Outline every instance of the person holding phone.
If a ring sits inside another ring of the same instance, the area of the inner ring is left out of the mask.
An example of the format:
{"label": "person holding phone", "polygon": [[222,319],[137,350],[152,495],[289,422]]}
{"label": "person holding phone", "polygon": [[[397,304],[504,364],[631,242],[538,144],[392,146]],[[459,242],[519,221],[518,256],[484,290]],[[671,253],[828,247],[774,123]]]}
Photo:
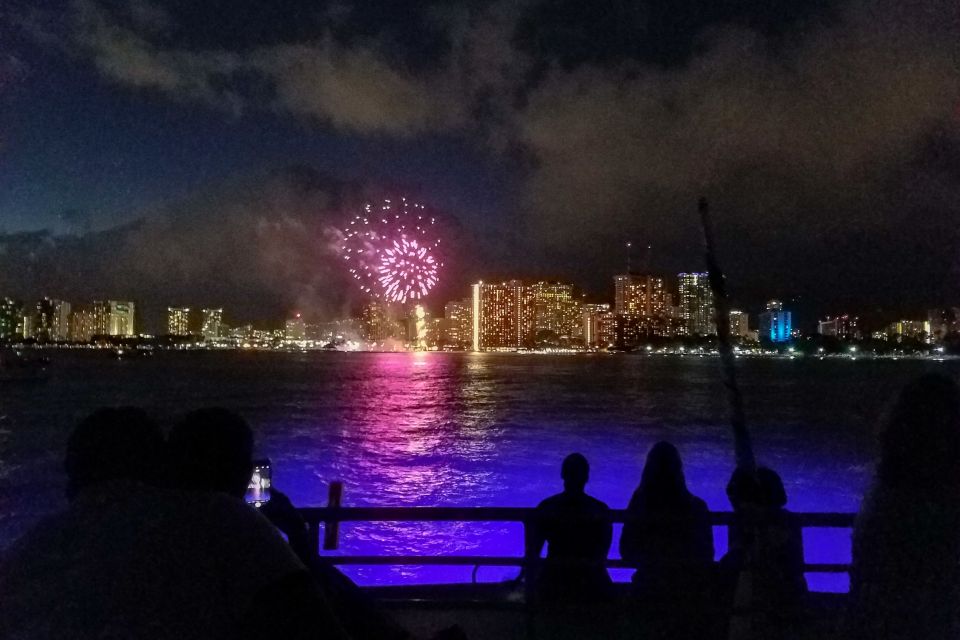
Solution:
{"label": "person holding phone", "polygon": [[[179,491],[163,487],[164,445],[159,427],[141,410],[130,407],[95,411],[76,428],[70,438],[65,462],[70,502],[65,510],[44,520],[17,542],[0,565],[0,638],[144,638],[163,639],[326,638],[337,640],[348,638],[304,566],[269,522],[252,508],[231,497],[212,492]],[[241,485],[245,488],[250,477],[248,468]]]}
{"label": "person holding phone", "polygon": [[311,577],[329,602],[340,623],[351,637],[379,640],[400,640],[412,637],[410,633],[384,614],[350,579],[320,557],[308,534],[307,525],[287,496],[272,484],[272,466],[269,460],[253,460],[254,445],[252,432],[246,422],[237,413],[221,408],[206,408],[189,413],[173,428],[168,439],[172,478],[178,487],[192,491],[224,493],[236,499],[243,499],[287,536],[289,547],[309,570]]}

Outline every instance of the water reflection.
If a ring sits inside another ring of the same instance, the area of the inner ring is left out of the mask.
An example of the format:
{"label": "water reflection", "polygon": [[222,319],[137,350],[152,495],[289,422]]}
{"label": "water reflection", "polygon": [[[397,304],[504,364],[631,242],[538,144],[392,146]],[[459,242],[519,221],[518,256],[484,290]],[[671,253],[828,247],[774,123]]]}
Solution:
{"label": "water reflection", "polygon": [[484,429],[490,419],[478,421],[466,408],[484,406],[483,392],[473,388],[461,375],[462,364],[430,353],[388,355],[368,360],[360,386],[345,411],[342,427],[346,436],[355,442],[358,448],[351,480],[365,487],[380,489],[380,504],[414,505],[445,504],[463,497],[463,486],[481,486],[490,482],[490,473],[483,468],[483,461],[494,451],[490,433]]}
{"label": "water reflection", "polygon": [[[355,464],[344,472],[347,486],[362,487],[363,496],[352,504],[426,506],[431,505],[474,504],[490,488],[498,485],[495,471],[487,464],[495,454],[495,414],[490,382],[484,366],[431,353],[387,354],[368,359],[343,417],[342,432],[354,445],[348,456]],[[479,532],[461,523],[382,523],[375,525],[346,525],[343,550],[353,553],[453,553],[451,541],[459,540],[458,553],[480,548]],[[430,575],[459,580],[460,570],[397,567],[356,569],[353,573],[364,580],[384,581],[390,574],[405,578]],[[505,528],[498,525],[491,535]]]}
{"label": "water reflection", "polygon": [[[272,459],[275,485],[301,505],[323,505],[328,481],[345,481],[344,505],[384,505],[531,506],[559,489],[559,462],[571,451],[582,451],[593,464],[589,491],[615,508],[624,508],[638,481],[646,450],[659,439],[673,440],[683,454],[690,488],[716,510],[728,510],[724,488],[733,464],[724,393],[713,359],[618,356],[534,357],[487,354],[244,353],[158,354],[155,358],[126,362],[103,359],[99,354],[65,353],[58,359],[53,380],[42,387],[5,389],[2,401],[9,433],[0,450],[8,482],[0,482],[0,546],[62,502],[62,457],[67,435],[78,418],[100,404],[141,404],[166,422],[182,411],[217,404],[237,409],[254,424],[262,455]],[[793,511],[855,511],[870,476],[876,417],[898,388],[929,365],[915,362],[741,360],[741,379],[759,461],[778,470],[785,480]],[[498,525],[449,525],[343,528],[342,553],[519,554],[520,533]],[[812,561],[841,561],[849,557],[848,532],[809,532],[806,547]],[[438,574],[408,570],[369,576],[369,580],[444,579],[446,568]],[[481,578],[501,578],[508,570],[481,571]]]}

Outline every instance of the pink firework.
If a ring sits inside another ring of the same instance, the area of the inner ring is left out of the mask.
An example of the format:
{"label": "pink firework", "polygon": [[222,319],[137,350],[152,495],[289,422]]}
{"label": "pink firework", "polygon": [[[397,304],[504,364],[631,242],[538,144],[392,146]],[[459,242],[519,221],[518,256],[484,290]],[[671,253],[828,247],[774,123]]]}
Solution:
{"label": "pink firework", "polygon": [[364,292],[394,302],[403,303],[424,298],[439,281],[439,271],[444,266],[437,253],[441,241],[436,232],[436,219],[425,211],[423,206],[402,198],[398,204],[386,199],[378,208],[368,203],[364,208],[364,213],[353,218],[343,232],[344,240],[341,248],[343,257],[349,264],[349,270]]}

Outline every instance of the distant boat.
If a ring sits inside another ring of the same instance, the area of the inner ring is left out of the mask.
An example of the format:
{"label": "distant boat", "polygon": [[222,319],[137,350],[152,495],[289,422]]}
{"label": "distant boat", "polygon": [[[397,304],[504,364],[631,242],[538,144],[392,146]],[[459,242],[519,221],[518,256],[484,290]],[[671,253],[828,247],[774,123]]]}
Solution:
{"label": "distant boat", "polygon": [[0,353],[0,383],[30,383],[45,382],[49,377],[50,358],[40,357],[28,358],[21,352],[11,352],[7,354]]}

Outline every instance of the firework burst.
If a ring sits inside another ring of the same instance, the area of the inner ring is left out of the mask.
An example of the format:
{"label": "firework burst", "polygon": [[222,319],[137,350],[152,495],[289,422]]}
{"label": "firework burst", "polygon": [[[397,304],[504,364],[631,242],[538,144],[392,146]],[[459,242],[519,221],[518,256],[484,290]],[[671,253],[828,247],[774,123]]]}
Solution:
{"label": "firework burst", "polygon": [[436,218],[427,213],[422,205],[401,198],[399,202],[385,200],[378,206],[366,204],[363,213],[354,217],[343,232],[344,239],[341,250],[350,272],[364,292],[389,301],[401,303],[423,299],[439,281],[439,273],[443,266],[438,254],[440,239],[436,227]]}

